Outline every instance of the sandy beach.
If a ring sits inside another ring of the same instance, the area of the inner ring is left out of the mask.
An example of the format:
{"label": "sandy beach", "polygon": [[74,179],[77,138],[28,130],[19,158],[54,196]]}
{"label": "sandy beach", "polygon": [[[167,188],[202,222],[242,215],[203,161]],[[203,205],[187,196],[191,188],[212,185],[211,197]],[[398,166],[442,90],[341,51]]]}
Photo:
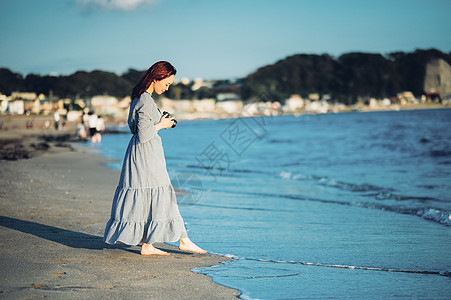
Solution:
{"label": "sandy beach", "polygon": [[[169,257],[144,257],[139,254],[140,246],[107,246],[102,240],[104,227],[109,215],[112,197],[119,177],[118,171],[112,171],[105,166],[106,159],[88,149],[71,145],[64,136],[73,130],[57,132],[52,129],[46,131],[47,140],[42,135],[41,129],[24,130],[17,128],[0,132],[1,148],[9,153],[19,144],[18,150],[26,148],[32,159],[0,160],[0,250],[0,260],[2,267],[0,278],[0,297],[7,299],[32,299],[45,297],[71,299],[151,298],[156,299],[235,299],[241,292],[214,283],[209,276],[193,273],[190,269],[220,264],[231,259],[210,254],[198,255],[179,251],[176,247],[165,244],[155,245],[171,253]],[[41,144],[41,148],[30,146]]]}

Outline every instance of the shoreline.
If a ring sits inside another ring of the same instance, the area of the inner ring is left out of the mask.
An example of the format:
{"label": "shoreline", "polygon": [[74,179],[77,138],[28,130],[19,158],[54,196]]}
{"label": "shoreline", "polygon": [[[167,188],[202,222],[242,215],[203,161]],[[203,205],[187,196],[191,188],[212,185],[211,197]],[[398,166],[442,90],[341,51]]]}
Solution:
{"label": "shoreline", "polygon": [[[182,113],[174,115],[178,121],[209,120],[230,119],[230,118],[249,117],[274,116],[301,115],[358,112],[402,111],[418,110],[437,109],[451,109],[451,103],[444,104],[434,103],[420,103],[416,104],[406,104],[404,105],[394,104],[387,106],[380,106],[374,107],[353,105],[341,110],[331,110],[324,112],[307,111],[303,110],[286,112],[276,111],[272,111],[268,113],[264,113],[248,114],[243,111],[236,113]],[[77,127],[76,121],[70,121],[66,122],[65,127],[57,131],[52,128],[45,128],[46,121],[53,126],[53,116],[49,115],[18,115],[0,114],[0,140],[6,138],[11,138],[14,136],[10,132],[14,132],[19,131],[21,135],[28,136],[38,133],[43,135],[48,134],[61,134],[64,132],[75,134]],[[126,117],[105,116],[105,125],[109,126],[126,125],[127,121]],[[33,123],[33,128],[26,128],[27,121]]]}
{"label": "shoreline", "polygon": [[226,114],[228,113],[216,114],[214,117],[210,114],[205,114],[210,117],[202,117],[202,114],[194,113],[187,113],[180,116],[176,116],[177,120],[184,121],[209,120],[214,120],[247,117],[281,116],[287,116],[312,115],[316,115],[333,113],[366,112],[375,112],[398,111],[423,110],[434,109],[451,109],[451,104],[425,103],[420,103],[418,104],[406,104],[404,105],[394,104],[387,106],[379,106],[375,107],[363,106],[346,106],[346,108],[341,110],[329,110],[326,112],[319,112],[302,110],[286,112],[277,111],[273,111],[265,113],[248,114],[243,111],[239,113],[234,113]]}
{"label": "shoreline", "polygon": [[[3,268],[0,278],[0,295],[5,298],[34,298],[39,297],[70,298],[96,298],[103,299],[137,297],[152,298],[222,298],[236,299],[242,292],[213,282],[211,277],[191,271],[195,269],[220,264],[233,259],[212,254],[200,255],[179,251],[177,247],[166,244],[156,245],[172,254],[168,257],[144,257],[139,254],[139,247],[122,245],[109,246],[103,243],[103,230],[109,215],[113,193],[119,177],[119,171],[114,171],[105,166],[108,159],[87,148],[77,146],[61,147],[58,141],[50,141],[48,149],[34,151],[32,159],[0,160],[0,208],[2,212],[0,218],[0,258]],[[40,140],[36,137],[17,136],[14,143],[27,143]],[[4,136],[0,134],[0,139],[4,141]]]}

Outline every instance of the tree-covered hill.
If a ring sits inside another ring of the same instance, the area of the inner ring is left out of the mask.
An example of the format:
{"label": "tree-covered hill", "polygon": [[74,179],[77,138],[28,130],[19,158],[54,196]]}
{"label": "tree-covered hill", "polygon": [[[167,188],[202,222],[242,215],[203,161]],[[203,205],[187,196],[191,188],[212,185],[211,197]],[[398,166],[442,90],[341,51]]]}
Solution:
{"label": "tree-covered hill", "polygon": [[264,92],[277,100],[282,100],[293,94],[299,94],[304,97],[310,93],[329,94],[332,98],[345,103],[355,102],[357,97],[391,97],[402,91],[410,91],[417,95],[423,94],[426,65],[433,59],[441,58],[451,64],[451,53],[444,53],[434,49],[429,50],[418,50],[412,53],[397,52],[384,56],[380,54],[362,53],[346,53],[335,59],[328,55],[311,55],[301,54],[290,56],[271,65],[264,66],[242,80],[242,98],[252,98]]}
{"label": "tree-covered hill", "polygon": [[[233,84],[228,81],[219,81],[210,88],[205,87],[193,92],[190,85],[179,84],[175,85],[168,91],[167,96],[174,99],[211,98],[218,92],[231,91],[241,93],[242,100],[251,99],[258,96],[264,92],[274,100],[283,101],[292,94],[299,94],[304,97],[311,93],[328,94],[334,100],[349,104],[354,103],[358,97],[391,97],[402,91],[411,91],[417,96],[423,93],[426,66],[431,60],[440,58],[451,64],[451,53],[445,53],[431,48],[430,50],[417,50],[412,53],[397,52],[386,55],[367,53],[348,53],[336,58],[329,55],[301,54],[290,56],[273,64],[262,67]],[[25,77],[2,67],[0,71],[0,92],[9,96],[14,91],[42,93],[60,98],[90,97],[97,95],[109,95],[117,97],[124,97],[130,95],[131,90],[143,75],[145,71],[130,69],[122,75],[98,70],[90,72],[79,71],[67,76],[55,76],[30,74]],[[225,82],[229,83],[227,87],[223,87]]]}
{"label": "tree-covered hill", "polygon": [[96,70],[91,72],[78,71],[68,76],[43,76],[35,74],[30,74],[23,78],[20,74],[14,73],[7,69],[0,69],[0,92],[8,95],[15,91],[42,93],[46,95],[52,94],[57,97],[63,98],[88,97],[96,95],[109,95],[117,97],[123,97],[129,94],[133,84],[127,79],[128,72],[123,76],[119,76],[114,73]]}

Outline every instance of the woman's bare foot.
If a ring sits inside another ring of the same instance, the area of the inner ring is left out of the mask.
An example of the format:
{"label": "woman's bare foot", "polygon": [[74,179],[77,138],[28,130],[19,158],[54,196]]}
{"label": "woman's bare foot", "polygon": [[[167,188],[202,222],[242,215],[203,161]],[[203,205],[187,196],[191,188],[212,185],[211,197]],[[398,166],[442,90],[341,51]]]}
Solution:
{"label": "woman's bare foot", "polygon": [[142,246],[141,251],[141,255],[157,255],[166,256],[170,255],[169,253],[165,252],[154,247],[152,246],[154,245],[150,244],[143,243]]}
{"label": "woman's bare foot", "polygon": [[202,249],[196,245],[188,238],[184,238],[179,240],[179,249],[182,251],[184,251],[196,253],[203,254],[207,253],[207,251],[203,249]]}

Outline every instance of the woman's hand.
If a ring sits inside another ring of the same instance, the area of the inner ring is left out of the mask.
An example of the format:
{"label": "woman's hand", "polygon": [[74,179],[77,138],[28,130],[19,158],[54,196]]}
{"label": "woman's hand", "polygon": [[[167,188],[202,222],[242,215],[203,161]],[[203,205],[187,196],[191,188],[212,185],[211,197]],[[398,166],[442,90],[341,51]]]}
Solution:
{"label": "woman's hand", "polygon": [[156,133],[157,132],[161,129],[167,129],[171,127],[174,123],[172,118],[164,117],[162,118],[161,118],[160,122],[155,125],[156,129]]}

